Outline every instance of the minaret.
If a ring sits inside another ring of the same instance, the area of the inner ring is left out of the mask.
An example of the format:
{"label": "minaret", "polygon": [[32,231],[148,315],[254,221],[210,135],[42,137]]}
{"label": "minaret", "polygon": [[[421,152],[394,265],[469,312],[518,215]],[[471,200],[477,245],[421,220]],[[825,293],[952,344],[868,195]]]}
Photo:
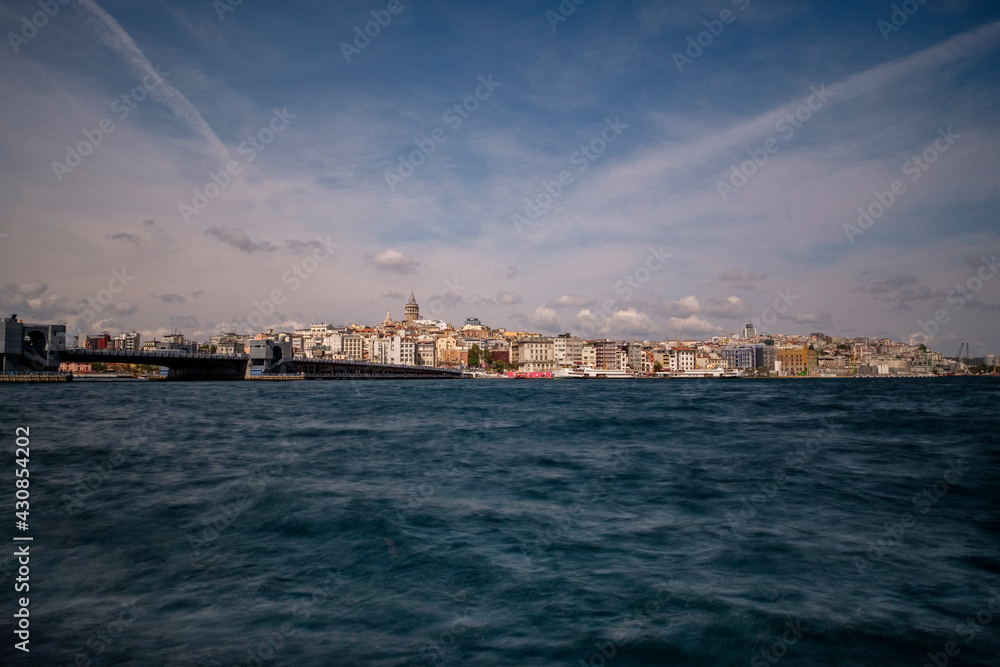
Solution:
{"label": "minaret", "polygon": [[419,307],[415,300],[415,298],[412,290],[408,301],[405,307],[405,321],[409,322],[419,320]]}

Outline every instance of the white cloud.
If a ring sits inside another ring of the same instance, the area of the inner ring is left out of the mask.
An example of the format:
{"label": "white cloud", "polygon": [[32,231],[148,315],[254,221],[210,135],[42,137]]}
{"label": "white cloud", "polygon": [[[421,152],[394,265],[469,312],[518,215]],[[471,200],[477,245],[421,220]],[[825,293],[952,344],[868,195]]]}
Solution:
{"label": "white cloud", "polygon": [[539,306],[529,319],[531,325],[540,331],[548,333],[558,332],[562,330],[562,323],[556,311],[545,306]]}
{"label": "white cloud", "polygon": [[580,295],[563,295],[554,300],[550,305],[553,307],[565,307],[584,308],[592,304],[592,300]]}
{"label": "white cloud", "polygon": [[672,333],[702,334],[720,331],[720,328],[703,319],[698,318],[697,316],[692,315],[685,318],[671,317],[668,321],[668,326]]}
{"label": "white cloud", "polygon": [[393,249],[386,250],[367,257],[369,263],[381,271],[403,274],[415,273],[419,264],[417,261],[400,251]]}
{"label": "white cloud", "polygon": [[646,314],[638,311],[634,308],[628,308],[614,313],[607,321],[603,329],[602,333],[608,336],[637,337],[654,335],[658,332],[658,328]]}
{"label": "white cloud", "polygon": [[712,300],[705,303],[704,312],[709,315],[726,318],[738,318],[747,315],[749,311],[744,301],[737,296],[731,296],[726,299],[720,300]]}

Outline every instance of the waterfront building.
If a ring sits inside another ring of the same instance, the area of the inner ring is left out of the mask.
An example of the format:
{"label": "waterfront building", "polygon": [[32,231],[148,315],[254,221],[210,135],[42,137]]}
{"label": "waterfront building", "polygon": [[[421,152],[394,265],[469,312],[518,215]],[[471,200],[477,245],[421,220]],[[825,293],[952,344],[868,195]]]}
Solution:
{"label": "waterfront building", "polygon": [[341,348],[340,352],[345,355],[348,359],[357,360],[364,360],[364,342],[362,336],[356,333],[341,336]]}
{"label": "waterfront building", "polygon": [[593,368],[604,370],[624,370],[628,360],[627,351],[627,347],[623,347],[620,342],[608,340],[593,341],[595,361]]}
{"label": "waterfront building", "polygon": [[812,372],[818,369],[818,354],[816,350],[798,346],[783,346],[776,349],[776,360],[780,365],[781,374],[797,375],[806,372]]}
{"label": "waterfront building", "polygon": [[719,352],[730,368],[741,369],[751,369],[762,368],[767,371],[774,370],[775,354],[775,349],[773,345],[759,344],[743,344],[723,347]]}
{"label": "waterfront building", "polygon": [[437,366],[437,350],[435,341],[431,338],[418,340],[414,349],[414,364],[418,366]]}
{"label": "waterfront building", "polygon": [[571,368],[582,365],[583,361],[583,349],[584,343],[582,339],[574,337],[567,333],[556,337],[553,340],[554,360],[557,368]]}
{"label": "waterfront building", "polygon": [[[520,372],[537,372],[552,371],[556,369],[554,350],[554,342],[552,338],[532,338],[516,341],[518,350],[517,361]],[[514,349],[514,343],[511,348]]]}

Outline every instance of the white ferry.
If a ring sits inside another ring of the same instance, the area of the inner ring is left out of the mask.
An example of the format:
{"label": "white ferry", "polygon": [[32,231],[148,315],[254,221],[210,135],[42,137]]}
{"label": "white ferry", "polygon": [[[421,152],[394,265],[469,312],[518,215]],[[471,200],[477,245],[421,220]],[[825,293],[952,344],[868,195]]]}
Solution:
{"label": "white ferry", "polygon": [[716,368],[705,368],[689,370],[670,371],[662,375],[672,378],[739,378],[744,376],[745,371],[738,369]]}
{"label": "white ferry", "polygon": [[563,379],[571,378],[584,379],[631,379],[635,377],[633,373],[625,370],[603,369],[596,369],[589,367],[584,368],[560,369],[552,373],[552,377]]}

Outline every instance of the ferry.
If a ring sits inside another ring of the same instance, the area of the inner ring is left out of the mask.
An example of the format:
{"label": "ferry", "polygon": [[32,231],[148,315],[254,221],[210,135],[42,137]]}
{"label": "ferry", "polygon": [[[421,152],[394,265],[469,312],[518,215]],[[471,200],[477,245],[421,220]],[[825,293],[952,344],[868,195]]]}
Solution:
{"label": "ferry", "polygon": [[713,367],[689,370],[668,371],[660,375],[672,378],[740,378],[745,375],[745,371],[740,369],[733,369]]}
{"label": "ferry", "polygon": [[625,370],[609,369],[595,369],[591,367],[582,367],[584,368],[560,369],[552,373],[552,377],[562,379],[631,379],[636,376],[632,373]]}

